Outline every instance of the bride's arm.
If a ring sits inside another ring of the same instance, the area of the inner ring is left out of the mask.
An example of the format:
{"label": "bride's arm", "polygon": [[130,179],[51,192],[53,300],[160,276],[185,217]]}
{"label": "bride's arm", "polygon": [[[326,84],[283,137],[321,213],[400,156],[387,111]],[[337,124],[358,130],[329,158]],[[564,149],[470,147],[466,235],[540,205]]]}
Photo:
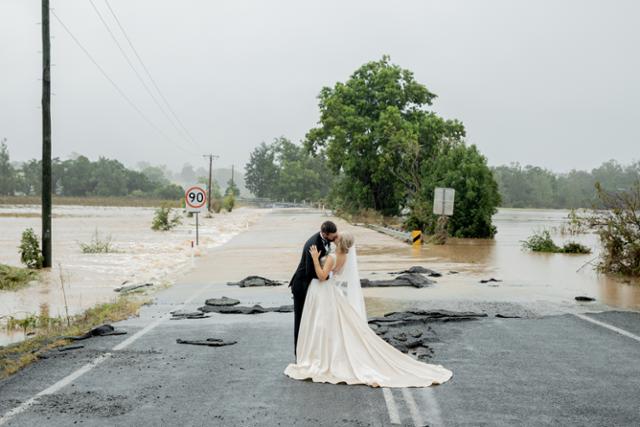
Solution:
{"label": "bride's arm", "polygon": [[325,262],[324,266],[321,266],[319,261],[320,255],[315,244],[310,249],[310,253],[313,260],[314,268],[317,276],[320,281],[324,281],[328,279],[330,273],[333,267],[334,262],[332,256],[328,256]]}

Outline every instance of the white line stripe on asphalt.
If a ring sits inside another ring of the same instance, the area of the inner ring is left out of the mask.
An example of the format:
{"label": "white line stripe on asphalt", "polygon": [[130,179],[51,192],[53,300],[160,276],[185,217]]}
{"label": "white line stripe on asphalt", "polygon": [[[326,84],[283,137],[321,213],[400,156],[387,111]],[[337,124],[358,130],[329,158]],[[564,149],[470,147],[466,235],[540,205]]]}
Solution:
{"label": "white line stripe on asphalt", "polygon": [[430,427],[443,427],[444,425],[441,416],[440,408],[438,403],[434,395],[432,386],[427,388],[422,388],[418,394],[422,397],[428,412],[426,419],[427,423]]}
{"label": "white line stripe on asphalt", "polygon": [[411,392],[408,388],[402,388],[402,394],[407,405],[413,421],[415,427],[420,427],[424,426],[424,421],[423,423],[422,417]]}
{"label": "white line stripe on asphalt", "polygon": [[588,316],[581,314],[574,314],[575,316],[581,319],[592,323],[605,328],[609,329],[622,335],[637,341],[640,342],[640,336],[634,334],[625,330],[609,324],[592,318]]}
{"label": "white line stripe on asphalt", "polygon": [[80,368],[52,385],[8,412],[0,418],[0,425],[3,425],[15,416],[24,411],[37,402],[38,398],[45,395],[53,394],[79,377],[104,361],[110,358],[112,354],[110,353],[105,353]]}
{"label": "white line stripe on asphalt", "polygon": [[383,393],[385,400],[391,424],[400,425],[400,419],[398,411],[391,389],[387,388],[382,388]]}
{"label": "white line stripe on asphalt", "polygon": [[[0,426],[2,426],[14,417],[28,409],[32,405],[37,402],[38,398],[44,395],[53,394],[103,362],[111,357],[113,353],[106,353],[97,357],[77,370],[73,372],[39,393],[4,414],[0,419]],[[178,306],[171,309],[170,312],[148,325],[138,332],[112,348],[112,351],[117,351],[125,348],[169,318],[171,311],[179,310],[199,296],[211,286],[207,286],[200,289],[184,302]]]}

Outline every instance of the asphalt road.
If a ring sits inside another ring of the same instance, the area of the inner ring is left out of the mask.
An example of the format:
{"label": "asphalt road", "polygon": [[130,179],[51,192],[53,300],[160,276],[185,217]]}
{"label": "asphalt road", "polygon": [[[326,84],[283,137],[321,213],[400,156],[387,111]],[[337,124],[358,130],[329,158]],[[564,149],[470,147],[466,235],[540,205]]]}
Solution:
{"label": "asphalt road", "polygon": [[[223,284],[247,269],[269,270],[280,279],[297,255],[294,245],[308,233],[308,227],[289,233],[279,233],[282,221],[292,221],[285,215],[269,215],[255,227],[199,262],[195,270],[178,284],[157,294],[155,304],[144,308],[140,317],[115,324],[129,334],[95,338],[81,342],[85,348],[62,353],[57,352],[0,383],[0,426],[67,426],[71,425],[124,426],[178,425],[187,426],[383,426],[391,425],[470,426],[640,426],[640,312],[612,312],[593,314],[571,314],[518,319],[487,318],[470,322],[452,322],[436,326],[441,341],[434,346],[434,361],[454,371],[454,378],[442,386],[418,389],[378,389],[365,386],[330,385],[291,380],[282,373],[287,364],[293,361],[292,313],[269,313],[257,315],[212,315],[209,319],[169,320],[168,313],[178,308],[195,309],[207,298],[225,296],[238,298],[245,304],[281,305],[290,303],[290,296],[286,288],[242,289]],[[215,348],[176,344],[176,339],[202,339],[212,337],[238,341],[236,345]],[[308,224],[317,222],[320,217],[299,215],[294,220]],[[251,235],[257,231],[271,237],[257,242]]]}

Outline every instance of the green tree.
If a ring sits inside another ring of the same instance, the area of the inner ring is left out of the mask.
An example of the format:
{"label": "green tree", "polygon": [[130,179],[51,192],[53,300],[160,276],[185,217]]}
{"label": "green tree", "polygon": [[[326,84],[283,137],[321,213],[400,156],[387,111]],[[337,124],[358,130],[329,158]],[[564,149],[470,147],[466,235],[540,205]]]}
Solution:
{"label": "green tree", "polygon": [[278,170],[278,178],[277,183],[274,187],[272,197],[276,199],[283,199],[288,201],[319,200],[327,195],[334,176],[327,166],[325,156],[311,156],[304,147],[294,144],[286,138],[282,137],[275,140],[273,144]]}
{"label": "green tree", "polygon": [[463,124],[454,120],[445,120],[424,108],[431,105],[436,96],[414,79],[412,72],[390,63],[389,56],[384,56],[380,61],[370,62],[359,68],[346,83],[338,83],[332,88],[324,87],[319,94],[320,126],[309,131],[307,135],[306,146],[313,153],[326,153],[329,165],[339,179],[332,193],[334,202],[347,210],[371,208],[387,215],[397,214],[408,199],[420,191],[421,183],[420,175],[423,163],[430,161],[436,149],[442,144],[461,141],[465,134]]}
{"label": "green tree", "polygon": [[239,196],[240,192],[239,188],[238,187],[232,179],[230,179],[227,183],[227,187],[225,191],[225,195],[227,195],[231,194],[235,197]]}
{"label": "green tree", "polygon": [[61,186],[63,195],[68,196],[86,196],[90,194],[95,190],[96,184],[95,178],[92,176],[93,166],[90,160],[84,156],[79,156],[74,159],[65,160],[61,163],[62,173],[59,182]]}
{"label": "green tree", "polygon": [[598,167],[590,171],[573,170],[563,174],[557,174],[545,169],[529,165],[522,167],[517,163],[506,166],[499,166],[493,169],[502,196],[503,206],[521,208],[582,208],[603,207],[602,201],[598,198],[595,186],[598,182],[605,191],[624,191],[633,187],[635,182],[640,178],[640,161],[624,166],[613,160],[609,160]]}
{"label": "green tree", "polygon": [[164,199],[180,199],[184,197],[185,191],[182,187],[176,184],[168,184],[158,188],[154,191],[154,195],[159,198]]}
{"label": "green tree", "polygon": [[250,154],[250,159],[245,168],[245,180],[247,189],[257,197],[270,197],[273,186],[276,184],[278,177],[278,169],[275,163],[275,153],[273,147],[263,142]]}
{"label": "green tree", "polygon": [[128,169],[126,170],[127,184],[127,190],[129,195],[134,192],[143,194],[148,194],[152,193],[157,186],[148,179],[146,175],[141,172]]}
{"label": "green tree", "polygon": [[24,162],[21,167],[21,178],[22,192],[28,195],[41,195],[41,183],[42,177],[41,160],[32,159],[31,160]]}
{"label": "green tree", "polygon": [[196,181],[196,173],[192,165],[188,163],[185,163],[179,175],[179,177],[182,183],[186,183],[191,184]]}
{"label": "green tree", "polygon": [[257,196],[289,201],[316,200],[326,197],[333,180],[333,175],[323,155],[312,156],[304,147],[295,144],[283,137],[277,138],[269,145],[263,143],[252,152],[250,161],[245,168],[247,172],[245,179],[247,188]]}
{"label": "green tree", "polygon": [[432,204],[434,189],[438,187],[447,187],[456,189],[455,197],[454,212],[448,223],[448,232],[455,237],[469,237],[490,238],[495,235],[496,229],[492,222],[492,217],[497,211],[500,200],[497,184],[484,156],[477,149],[475,145],[467,146],[463,143],[441,145],[435,154],[437,161],[423,164],[422,173],[422,182],[419,191],[411,202],[412,209],[407,223],[407,227],[421,229],[433,233],[436,228],[436,216],[432,214]]}
{"label": "green tree", "polygon": [[128,182],[127,172],[125,166],[118,161],[100,157],[98,161],[93,164],[92,178],[96,183],[94,193],[98,196],[123,196],[127,194],[128,190],[127,186]]}
{"label": "green tree", "polygon": [[[24,194],[31,195],[40,195],[42,187],[42,175],[41,160],[32,159],[22,164],[20,171],[20,176],[19,180],[20,184],[20,189]],[[62,163],[59,158],[56,157],[52,159],[52,191],[56,194],[61,194],[61,190],[60,179],[64,174]]]}
{"label": "green tree", "polygon": [[0,143],[0,195],[13,195],[17,189],[17,174],[15,169],[10,162],[10,158],[5,138]]}
{"label": "green tree", "polygon": [[164,186],[170,184],[170,171],[167,170],[166,166],[154,166],[143,164],[141,171],[149,180],[149,181],[158,186]]}

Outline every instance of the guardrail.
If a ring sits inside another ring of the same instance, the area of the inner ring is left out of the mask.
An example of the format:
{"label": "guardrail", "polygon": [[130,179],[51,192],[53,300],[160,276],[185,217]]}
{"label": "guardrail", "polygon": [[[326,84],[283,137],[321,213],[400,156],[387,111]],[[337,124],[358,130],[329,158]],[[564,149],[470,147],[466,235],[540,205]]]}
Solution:
{"label": "guardrail", "polygon": [[353,224],[355,225],[359,225],[398,239],[410,244],[413,242],[412,238],[411,233],[398,229],[372,224]]}

